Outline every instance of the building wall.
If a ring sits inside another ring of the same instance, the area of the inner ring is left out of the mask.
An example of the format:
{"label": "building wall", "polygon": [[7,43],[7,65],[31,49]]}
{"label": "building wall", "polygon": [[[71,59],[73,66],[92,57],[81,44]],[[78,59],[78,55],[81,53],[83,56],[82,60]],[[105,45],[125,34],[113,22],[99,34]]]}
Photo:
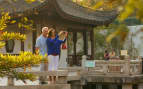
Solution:
{"label": "building wall", "polygon": [[32,39],[33,41],[32,32],[31,31],[27,31],[26,34],[27,38],[24,42],[24,51],[28,51],[32,52],[33,50],[33,43]]}

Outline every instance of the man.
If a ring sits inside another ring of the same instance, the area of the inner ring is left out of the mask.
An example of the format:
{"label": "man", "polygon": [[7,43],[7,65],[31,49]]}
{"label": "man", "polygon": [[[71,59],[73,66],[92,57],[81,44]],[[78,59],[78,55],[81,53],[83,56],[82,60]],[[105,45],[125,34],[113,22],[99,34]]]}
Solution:
{"label": "man", "polygon": [[[43,27],[42,30],[42,34],[37,38],[36,43],[36,53],[42,55],[44,57],[46,54],[47,56],[47,47],[46,43],[48,31],[48,27]],[[40,71],[46,71],[47,70],[46,66],[47,68],[47,63],[43,62],[42,62],[40,66]],[[41,76],[40,78],[40,82],[41,84],[45,84],[46,82],[45,81],[46,77],[45,79],[46,76]]]}

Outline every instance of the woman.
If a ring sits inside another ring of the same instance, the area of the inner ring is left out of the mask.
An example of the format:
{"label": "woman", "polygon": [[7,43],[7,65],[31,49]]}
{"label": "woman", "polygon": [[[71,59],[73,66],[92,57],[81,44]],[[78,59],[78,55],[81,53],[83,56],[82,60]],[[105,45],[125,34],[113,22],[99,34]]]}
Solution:
{"label": "woman", "polygon": [[[58,35],[55,34],[55,30],[52,28],[51,28],[48,33],[48,37],[46,43],[47,43],[48,51],[48,60],[49,64],[48,67],[48,71],[54,71],[58,70],[59,60],[60,51],[61,47],[61,44],[65,42],[67,40],[65,38],[67,37],[66,33],[65,36],[64,40],[59,40],[59,36],[65,32],[61,31]],[[51,77],[53,76],[48,77],[50,78],[50,81],[54,83],[56,80],[56,76]]]}
{"label": "woman", "polygon": [[115,50],[113,48],[112,50],[109,54],[110,58],[115,58]]}
{"label": "woman", "polygon": [[104,57],[105,60],[109,60],[110,58],[109,54],[107,50],[105,50]]}

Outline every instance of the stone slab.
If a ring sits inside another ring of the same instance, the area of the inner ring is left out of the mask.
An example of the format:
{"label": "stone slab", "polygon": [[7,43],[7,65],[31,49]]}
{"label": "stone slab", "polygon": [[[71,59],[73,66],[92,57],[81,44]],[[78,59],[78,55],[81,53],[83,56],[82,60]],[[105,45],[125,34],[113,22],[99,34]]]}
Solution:
{"label": "stone slab", "polygon": [[32,85],[18,86],[0,86],[0,89],[71,89],[71,88],[70,84],[51,84],[47,85]]}
{"label": "stone slab", "polygon": [[40,72],[42,71],[34,72],[23,72],[26,73],[30,73],[34,74],[38,76],[68,76],[68,71],[66,70],[59,70],[57,71],[46,71]]}

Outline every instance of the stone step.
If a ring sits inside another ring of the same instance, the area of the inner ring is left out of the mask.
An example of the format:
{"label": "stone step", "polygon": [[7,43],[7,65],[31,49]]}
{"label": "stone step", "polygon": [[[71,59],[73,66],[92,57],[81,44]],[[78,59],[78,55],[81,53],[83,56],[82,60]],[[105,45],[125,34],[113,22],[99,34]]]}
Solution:
{"label": "stone step", "polygon": [[47,85],[32,85],[18,86],[0,86],[0,89],[71,89],[71,88],[70,84],[51,84]]}

